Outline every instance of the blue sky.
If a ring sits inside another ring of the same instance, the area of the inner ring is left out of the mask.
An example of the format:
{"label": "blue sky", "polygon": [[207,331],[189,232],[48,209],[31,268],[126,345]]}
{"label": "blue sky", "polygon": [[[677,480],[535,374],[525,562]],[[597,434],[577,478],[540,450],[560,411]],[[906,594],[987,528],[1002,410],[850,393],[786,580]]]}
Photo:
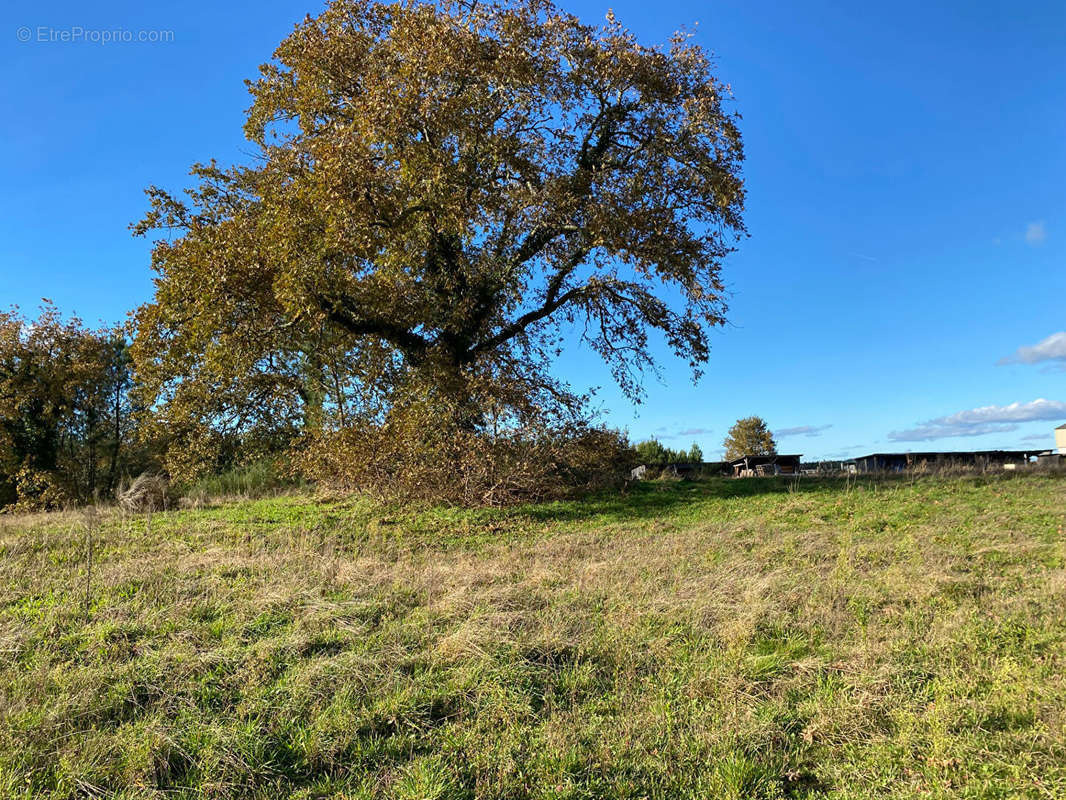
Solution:
{"label": "blue sky", "polygon": [[[725,265],[732,324],[714,334],[714,349],[703,380],[693,387],[687,369],[664,354],[661,380],[649,379],[646,403],[636,409],[622,397],[593,356],[575,347],[557,367],[576,386],[596,385],[608,420],[639,438],[656,435],[675,447],[697,441],[712,458],[733,419],[761,414],[779,434],[779,449],[815,457],[841,457],[879,450],[964,449],[1052,445],[1051,429],[1066,419],[1066,4],[1053,0],[1022,4],[1002,2],[784,3],[625,0],[609,7],[647,43],[662,41],[677,27],[695,27],[696,41],[716,53],[720,77],[733,87],[746,141],[749,237]],[[319,2],[268,1],[220,3],[8,2],[0,12],[2,170],[0,202],[0,305],[18,304],[30,313],[44,296],[91,322],[117,320],[152,294],[147,242],[130,238],[126,226],[144,213],[146,185],[183,188],[189,164],[214,157],[224,164],[249,157],[240,129],[248,99],[243,84],[303,14],[320,10]],[[166,31],[164,42],[102,42],[103,32]],[[581,0],[563,4],[587,21],[601,20],[609,5]]]}

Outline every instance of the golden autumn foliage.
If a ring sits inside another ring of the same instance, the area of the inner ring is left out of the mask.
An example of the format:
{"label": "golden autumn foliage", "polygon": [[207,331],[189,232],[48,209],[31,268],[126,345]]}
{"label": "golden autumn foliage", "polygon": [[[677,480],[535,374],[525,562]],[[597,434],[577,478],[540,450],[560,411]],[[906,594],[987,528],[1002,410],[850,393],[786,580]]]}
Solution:
{"label": "golden autumn foliage", "polygon": [[720,264],[743,234],[742,145],[727,88],[716,79],[706,53],[679,34],[663,47],[645,47],[611,15],[602,26],[587,25],[548,2],[388,2],[337,0],[293,30],[249,87],[253,99],[244,129],[257,155],[248,166],[195,165],[196,183],[182,199],[152,186],[151,209],[135,232],[166,231],[153,248],[157,296],[138,311],[134,359],[152,424],[171,442],[171,471],[186,475],[246,452],[304,439],[337,442],[337,431],[392,429],[417,396],[427,403],[425,418],[480,441],[500,419],[513,437],[535,437],[581,408],[581,398],[548,374],[570,329],[606,361],[624,391],[636,399],[656,336],[697,371],[708,356],[708,331],[725,320]]}
{"label": "golden autumn foliage", "polygon": [[0,312],[0,508],[11,506],[19,509],[54,508],[111,494],[131,466],[132,421],[129,394],[131,380],[126,340],[120,329],[88,330],[78,318],[65,319],[47,302],[35,320],[27,320],[16,311]]}
{"label": "golden autumn foliage", "polygon": [[730,428],[723,443],[726,460],[733,460],[748,455],[772,455],[776,453],[776,443],[765,421],[761,417],[755,416],[740,419]]}

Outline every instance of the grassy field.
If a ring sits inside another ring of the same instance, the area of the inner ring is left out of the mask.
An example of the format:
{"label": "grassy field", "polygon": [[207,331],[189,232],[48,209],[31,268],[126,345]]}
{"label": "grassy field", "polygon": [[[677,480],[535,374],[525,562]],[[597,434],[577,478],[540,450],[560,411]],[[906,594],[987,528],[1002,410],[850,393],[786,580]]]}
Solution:
{"label": "grassy field", "polygon": [[1066,797],[1066,485],[1062,475],[1028,474],[842,481],[757,479],[644,484],[622,496],[504,510],[405,510],[295,495],[136,518],[110,513],[0,518],[0,796],[519,798],[936,798]]}

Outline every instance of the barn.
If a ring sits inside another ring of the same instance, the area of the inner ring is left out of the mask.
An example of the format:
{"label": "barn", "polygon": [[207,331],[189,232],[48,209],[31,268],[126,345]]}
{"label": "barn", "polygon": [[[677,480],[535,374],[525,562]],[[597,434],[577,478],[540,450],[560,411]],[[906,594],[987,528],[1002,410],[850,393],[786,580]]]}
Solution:
{"label": "barn", "polygon": [[932,468],[941,468],[957,466],[978,467],[1002,467],[1029,463],[1030,458],[1037,455],[1037,451],[1016,451],[991,450],[987,451],[935,452],[874,453],[848,461],[848,471],[861,473],[884,472],[900,472],[910,469],[925,467]]}
{"label": "barn", "polygon": [[729,462],[734,477],[748,477],[774,475],[791,475],[800,473],[801,454],[773,454],[771,455],[746,455]]}

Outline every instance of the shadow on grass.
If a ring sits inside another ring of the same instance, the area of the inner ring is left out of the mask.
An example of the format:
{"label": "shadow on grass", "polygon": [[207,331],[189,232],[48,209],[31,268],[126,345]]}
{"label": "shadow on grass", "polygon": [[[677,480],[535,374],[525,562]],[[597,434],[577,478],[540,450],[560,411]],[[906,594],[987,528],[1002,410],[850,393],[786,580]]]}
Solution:
{"label": "shadow on grass", "polygon": [[852,491],[876,491],[904,486],[933,485],[962,480],[979,484],[1012,480],[1028,473],[1024,472],[943,472],[919,473],[887,473],[830,477],[788,476],[741,478],[715,477],[670,481],[657,480],[638,482],[621,491],[605,492],[571,500],[520,507],[512,510],[514,517],[542,523],[625,522],[666,517],[704,499],[726,500],[790,494],[799,496],[837,494]]}
{"label": "shadow on grass", "polygon": [[983,483],[1015,477],[1012,473],[980,474],[890,474],[830,477],[788,476],[748,478],[710,477],[694,479],[643,481],[629,484],[626,488],[557,501],[500,508],[476,508],[387,505],[357,502],[324,502],[307,495],[304,502],[290,506],[232,505],[220,512],[228,524],[238,526],[246,537],[251,529],[258,536],[278,526],[315,532],[318,537],[340,530],[354,539],[379,538],[411,543],[426,542],[473,545],[507,536],[524,536],[552,526],[595,527],[655,520],[667,521],[701,514],[714,515],[716,501],[756,499],[778,495],[818,497],[825,499],[850,492],[878,491],[903,486],[932,485],[961,480]]}
{"label": "shadow on grass", "polygon": [[539,522],[630,521],[663,517],[703,499],[731,499],[783,494],[803,494],[839,492],[862,485],[900,481],[897,476],[857,479],[838,478],[786,477],[738,478],[721,477],[703,478],[691,480],[637,482],[620,491],[602,493],[578,499],[515,508],[516,516]]}

